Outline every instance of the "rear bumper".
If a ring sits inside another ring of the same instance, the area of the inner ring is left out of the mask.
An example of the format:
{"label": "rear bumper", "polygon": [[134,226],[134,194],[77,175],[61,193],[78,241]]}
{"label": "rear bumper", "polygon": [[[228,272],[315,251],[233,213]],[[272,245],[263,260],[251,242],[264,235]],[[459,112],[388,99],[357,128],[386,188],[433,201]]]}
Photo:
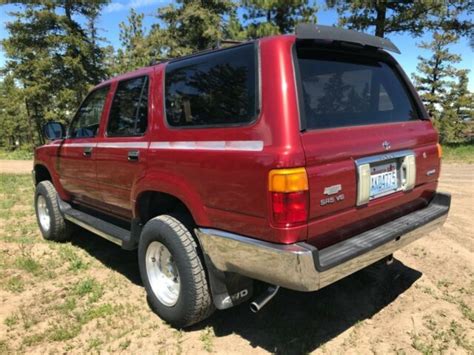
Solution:
{"label": "rear bumper", "polygon": [[427,207],[404,216],[383,225],[321,250],[317,249],[313,246],[306,243],[299,243],[286,245],[271,243],[213,229],[195,229],[204,252],[219,271],[233,272],[272,284],[299,291],[314,291],[333,283],[340,279],[380,260],[442,225],[445,221],[449,211],[451,198],[449,194],[437,193]]}

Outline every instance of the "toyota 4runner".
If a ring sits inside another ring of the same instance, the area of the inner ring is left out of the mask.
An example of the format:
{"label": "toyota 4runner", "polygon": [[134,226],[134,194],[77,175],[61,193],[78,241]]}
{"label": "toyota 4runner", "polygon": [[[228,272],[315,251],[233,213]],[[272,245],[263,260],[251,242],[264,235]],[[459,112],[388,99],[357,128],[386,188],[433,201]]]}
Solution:
{"label": "toyota 4runner", "polygon": [[411,83],[388,51],[399,51],[389,40],[337,28],[305,24],[297,27],[296,34],[268,37],[222,49],[207,51],[157,64],[105,81],[92,90],[82,103],[67,130],[59,123],[51,122],[44,127],[49,143],[36,149],[34,166],[35,204],[38,224],[45,239],[59,241],[67,240],[76,224],[128,250],[138,249],[139,268],[151,307],[162,318],[178,328],[188,326],[209,316],[216,309],[225,309],[252,298],[255,279],[268,286],[251,302],[251,309],[256,312],[273,297],[280,287],[301,291],[315,291],[384,258],[443,223],[450,207],[450,195],[436,192],[440,169],[441,151],[437,133]]}

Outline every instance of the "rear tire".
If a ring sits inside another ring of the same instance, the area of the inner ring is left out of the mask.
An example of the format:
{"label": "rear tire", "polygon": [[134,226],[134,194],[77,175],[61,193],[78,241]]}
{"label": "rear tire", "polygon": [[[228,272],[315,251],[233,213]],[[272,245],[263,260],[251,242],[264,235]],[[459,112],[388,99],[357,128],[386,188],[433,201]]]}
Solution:
{"label": "rear tire", "polygon": [[41,232],[44,239],[52,241],[57,241],[59,242],[69,240],[73,231],[73,226],[65,220],[59,208],[58,200],[58,196],[53,184],[49,181],[42,181],[36,186],[35,197],[35,208],[37,220]]}
{"label": "rear tire", "polygon": [[158,314],[161,318],[176,328],[181,328],[189,326],[205,319],[213,313],[214,307],[211,297],[209,286],[203,262],[199,256],[198,247],[190,232],[180,220],[168,215],[161,215],[150,220],[145,225],[139,242],[138,253],[140,272],[142,280],[146,290],[149,303],[154,312]]}

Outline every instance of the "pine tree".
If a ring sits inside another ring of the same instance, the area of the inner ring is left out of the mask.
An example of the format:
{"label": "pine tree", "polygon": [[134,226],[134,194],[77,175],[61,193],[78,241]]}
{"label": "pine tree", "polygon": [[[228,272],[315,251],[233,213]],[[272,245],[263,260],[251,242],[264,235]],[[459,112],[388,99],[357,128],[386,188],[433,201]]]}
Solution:
{"label": "pine tree", "polygon": [[190,53],[215,47],[217,43],[225,38],[228,19],[235,7],[234,1],[230,0],[202,1],[197,0],[179,0],[174,4],[159,9],[157,16],[160,21],[164,24],[164,29],[155,29],[155,38],[160,35],[162,48],[161,46],[160,54],[164,56],[175,57],[185,55]]}
{"label": "pine tree", "polygon": [[242,5],[245,11],[244,19],[251,23],[246,27],[248,38],[257,38],[270,35],[289,33],[293,31],[296,24],[300,22],[316,22],[316,18],[317,6],[308,0],[243,0]]}
{"label": "pine tree", "polygon": [[16,146],[17,141],[22,146],[26,143],[31,143],[32,139],[31,135],[32,135],[31,127],[28,123],[26,113],[26,108],[24,102],[24,96],[21,89],[16,86],[15,81],[12,76],[8,75],[0,83],[0,145],[9,149]]}
{"label": "pine tree", "polygon": [[[473,24],[471,18],[474,12],[474,2],[466,0],[440,1],[405,1],[355,0],[326,0],[327,5],[331,8],[336,8],[339,15],[339,25],[362,31],[375,27],[374,34],[380,37],[384,37],[388,34],[402,32],[420,35],[429,30],[452,31],[461,36],[472,36]],[[462,19],[463,15],[468,19]]]}
{"label": "pine tree", "polygon": [[91,2],[66,0],[62,2],[50,0],[22,5],[23,11],[12,12],[14,20],[6,24],[9,35],[2,43],[7,59],[4,71],[18,82],[25,99],[26,112],[36,131],[39,142],[43,142],[42,131],[42,125],[49,120],[68,121],[91,86],[101,80],[106,76],[105,68],[101,65],[102,49],[88,36],[92,33],[81,27],[76,17],[81,16],[92,21],[106,1],[97,1]]}
{"label": "pine tree", "polygon": [[449,90],[442,105],[442,109],[439,120],[435,122],[440,132],[440,137],[442,142],[455,143],[459,143],[465,141],[465,132],[467,127],[465,119],[471,118],[474,111],[474,95],[468,89],[468,74],[469,70],[457,70],[456,74],[456,81],[449,83]]}
{"label": "pine tree", "polygon": [[149,35],[143,25],[144,13],[138,13],[132,8],[127,19],[127,23],[123,22],[119,23],[120,31],[120,39],[122,47],[117,51],[116,60],[113,70],[114,73],[122,73],[136,69],[145,66],[149,65],[153,58],[151,50],[149,46]]}
{"label": "pine tree", "polygon": [[444,101],[450,81],[449,80],[452,76],[457,74],[457,69],[452,65],[461,61],[460,55],[450,53],[448,46],[454,43],[458,40],[458,36],[450,32],[442,33],[434,32],[432,42],[423,42],[418,46],[421,48],[431,50],[433,54],[428,58],[418,57],[419,62],[417,66],[417,70],[420,74],[413,74],[413,79],[416,87],[426,107],[430,114],[435,115],[440,109]]}

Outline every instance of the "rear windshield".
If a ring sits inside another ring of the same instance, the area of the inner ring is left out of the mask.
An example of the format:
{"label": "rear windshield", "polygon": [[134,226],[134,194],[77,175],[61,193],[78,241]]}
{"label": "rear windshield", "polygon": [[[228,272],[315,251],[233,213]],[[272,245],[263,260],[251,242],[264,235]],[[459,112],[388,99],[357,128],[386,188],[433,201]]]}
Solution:
{"label": "rear windshield", "polygon": [[350,57],[335,53],[312,50],[298,50],[297,60],[299,69],[301,97],[302,101],[301,114],[305,117],[307,129],[320,129],[348,126],[410,121],[418,118],[417,112],[401,79],[390,65],[380,60],[365,57],[359,58]]}

